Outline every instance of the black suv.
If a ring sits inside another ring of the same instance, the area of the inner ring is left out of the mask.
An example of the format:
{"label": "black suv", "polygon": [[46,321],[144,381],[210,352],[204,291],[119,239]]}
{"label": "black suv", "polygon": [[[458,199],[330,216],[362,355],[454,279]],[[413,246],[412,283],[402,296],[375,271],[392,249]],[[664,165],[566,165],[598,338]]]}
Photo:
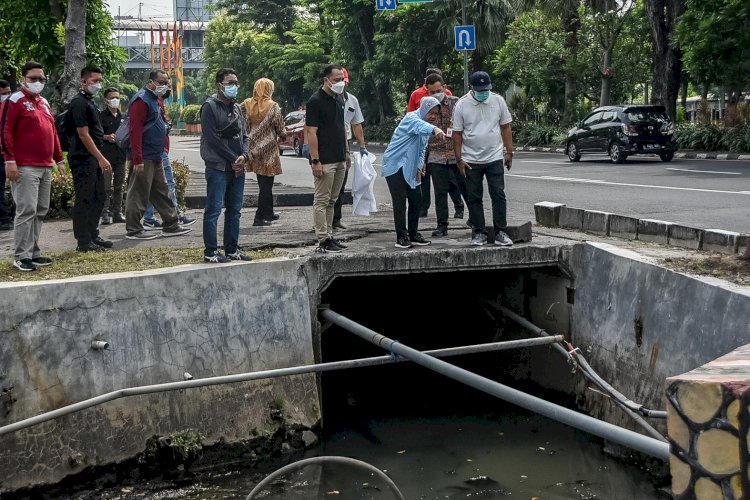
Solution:
{"label": "black suv", "polygon": [[577,162],[583,153],[607,153],[613,163],[623,163],[628,156],[635,154],[658,154],[662,161],[668,162],[672,160],[677,147],[673,137],[674,125],[667,115],[663,106],[641,105],[627,105],[623,106],[605,106],[596,109],[569,131],[566,143],[566,152],[570,161]]}

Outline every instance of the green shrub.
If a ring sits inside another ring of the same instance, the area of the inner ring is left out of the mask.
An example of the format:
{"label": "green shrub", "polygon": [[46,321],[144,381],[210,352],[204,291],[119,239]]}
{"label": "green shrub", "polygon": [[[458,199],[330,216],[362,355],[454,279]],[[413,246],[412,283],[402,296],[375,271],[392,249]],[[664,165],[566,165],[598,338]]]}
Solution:
{"label": "green shrub", "polygon": [[175,190],[178,204],[183,210],[186,206],[185,201],[185,192],[189,182],[190,174],[189,166],[185,163],[184,158],[180,160],[170,159],[170,162],[172,167],[175,184]]}
{"label": "green shrub", "polygon": [[367,141],[374,142],[389,142],[396,128],[403,117],[403,113],[395,117],[387,119],[384,123],[380,124],[366,125],[365,134]]}
{"label": "green shrub", "polygon": [[708,125],[703,125],[695,123],[686,123],[677,126],[675,133],[675,139],[681,149],[690,149],[704,151],[723,151],[739,153],[750,152],[750,126],[733,127],[735,128],[712,124]]}
{"label": "green shrub", "polygon": [[200,123],[200,111],[201,105],[196,104],[192,104],[185,107],[182,115],[182,119],[185,123],[194,124]]}
{"label": "green shrub", "polygon": [[513,138],[513,144],[519,146],[540,146],[563,145],[567,136],[567,131],[563,128],[558,126],[529,122],[512,122]]}

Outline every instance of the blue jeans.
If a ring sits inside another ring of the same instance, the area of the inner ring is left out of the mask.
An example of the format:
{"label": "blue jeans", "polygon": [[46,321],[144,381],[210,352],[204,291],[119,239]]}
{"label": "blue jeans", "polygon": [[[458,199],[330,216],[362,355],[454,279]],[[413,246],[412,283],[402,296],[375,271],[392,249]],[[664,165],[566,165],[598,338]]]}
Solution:
{"label": "blue jeans", "polygon": [[[172,169],[168,154],[167,152],[162,152],[162,163],[167,184],[169,192],[169,196],[173,203],[179,215],[181,214],[176,197],[176,186]],[[154,221],[154,206],[150,203],[143,217],[145,221]]]}
{"label": "blue jeans", "polygon": [[244,197],[245,173],[237,177],[232,170],[223,171],[207,167],[205,173],[207,194],[203,222],[203,237],[205,249],[203,254],[211,255],[218,250],[217,235],[217,223],[223,205],[225,206],[223,238],[224,250],[227,255],[238,251],[238,246],[241,210],[243,205]]}

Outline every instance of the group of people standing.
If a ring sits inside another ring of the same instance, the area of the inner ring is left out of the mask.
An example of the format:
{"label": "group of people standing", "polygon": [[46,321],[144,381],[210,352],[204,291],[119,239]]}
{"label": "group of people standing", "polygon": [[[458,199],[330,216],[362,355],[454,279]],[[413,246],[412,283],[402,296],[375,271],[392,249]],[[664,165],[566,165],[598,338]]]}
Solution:
{"label": "group of people standing", "polygon": [[[29,61],[23,68],[20,90],[11,95],[9,83],[0,80],[0,151],[17,210],[12,225],[5,204],[0,202],[0,229],[15,229],[15,267],[24,272],[53,263],[37,245],[43,220],[49,209],[52,171],[56,166],[59,175],[67,175],[63,153],[66,149],[75,191],[73,230],[78,252],[103,251],[114,244],[99,235],[99,224],[125,223],[127,240],[151,240],[158,228],[164,237],[187,234],[195,220],[180,212],[169,157],[169,123],[164,102],[170,91],[170,78],[164,70],[152,70],[147,83],[129,100],[129,145],[123,149],[120,92],[111,86],[104,91],[104,110],[93,101],[102,88],[103,70],[89,65],[81,71],[80,90],[63,116],[63,136],[48,102],[40,95],[47,81],[41,64]],[[418,231],[418,221],[429,205],[429,178],[434,182],[437,223],[433,237],[448,235],[448,195],[453,199],[456,218],[463,218],[463,198],[468,206],[473,245],[487,244],[482,197],[486,177],[492,202],[495,245],[512,245],[507,235],[503,167],[510,169],[513,155],[510,113],[502,97],[493,92],[488,73],[478,71],[471,76],[471,92],[459,100],[450,94],[439,70],[430,69],[423,85],[410,96],[408,112],[399,124],[384,154],[382,170],[393,200],[397,248],[431,244]],[[240,83],[235,70],[226,67],[216,72],[215,94],[206,99],[199,114],[202,127],[200,154],[205,163],[207,195],[203,221],[204,261],[212,263],[252,260],[239,248],[239,230],[246,172],[256,173],[260,195],[253,226],[268,226],[280,217],[273,209],[273,177],[282,173],[278,142],[286,136],[281,107],[273,101],[274,83],[265,77],[254,82],[253,95],[240,104],[236,100]],[[345,90],[350,76],[341,65],[324,67],[321,86],[306,103],[305,150],[314,178],[313,222],[320,252],[338,252],[347,247],[333,236],[334,228],[341,229],[341,200],[352,159],[349,143],[354,135],[362,157],[368,156],[362,125],[364,119],[357,98]],[[223,255],[219,250],[216,224],[224,206]],[[128,176],[123,214],[124,181]]]}
{"label": "group of people standing", "polygon": [[460,99],[451,96],[438,69],[429,69],[426,75],[424,86],[412,93],[408,107],[417,109],[406,114],[399,124],[383,156],[382,174],[386,179],[392,199],[397,241],[395,247],[410,248],[414,245],[424,246],[431,244],[418,231],[419,217],[426,215],[430,191],[428,179],[432,178],[435,188],[437,226],[432,233],[433,238],[447,236],[448,226],[448,209],[447,200],[449,193],[454,201],[456,219],[463,216],[461,197],[465,198],[469,211],[468,225],[472,228],[472,245],[482,246],[489,242],[483,207],[484,182],[486,178],[492,206],[494,245],[509,246],[514,244],[506,232],[507,214],[503,167],[511,170],[513,154],[511,116],[504,99],[492,91],[490,75],[480,70],[470,76],[471,91]]}

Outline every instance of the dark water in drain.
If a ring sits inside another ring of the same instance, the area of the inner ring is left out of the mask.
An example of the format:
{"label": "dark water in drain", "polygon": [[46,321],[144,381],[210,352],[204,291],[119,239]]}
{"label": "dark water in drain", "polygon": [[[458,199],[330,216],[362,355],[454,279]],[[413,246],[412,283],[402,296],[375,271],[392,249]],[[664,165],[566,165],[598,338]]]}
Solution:
{"label": "dark water in drain", "polygon": [[[357,458],[386,472],[407,499],[442,499],[477,498],[559,500],[570,499],[646,500],[669,498],[658,491],[653,478],[641,467],[610,458],[590,436],[542,417],[511,410],[500,415],[431,417],[402,419],[386,418],[371,421],[365,430],[336,432],[308,456],[333,455]],[[255,498],[293,498],[387,499],[396,498],[383,481],[363,468],[344,465],[313,465],[291,473],[269,491]],[[207,476],[188,487],[137,494],[139,498],[164,499],[244,499],[263,476],[256,473],[238,471]],[[120,491],[102,492],[101,498],[117,498],[124,493]],[[128,494],[119,498],[137,498]]]}

